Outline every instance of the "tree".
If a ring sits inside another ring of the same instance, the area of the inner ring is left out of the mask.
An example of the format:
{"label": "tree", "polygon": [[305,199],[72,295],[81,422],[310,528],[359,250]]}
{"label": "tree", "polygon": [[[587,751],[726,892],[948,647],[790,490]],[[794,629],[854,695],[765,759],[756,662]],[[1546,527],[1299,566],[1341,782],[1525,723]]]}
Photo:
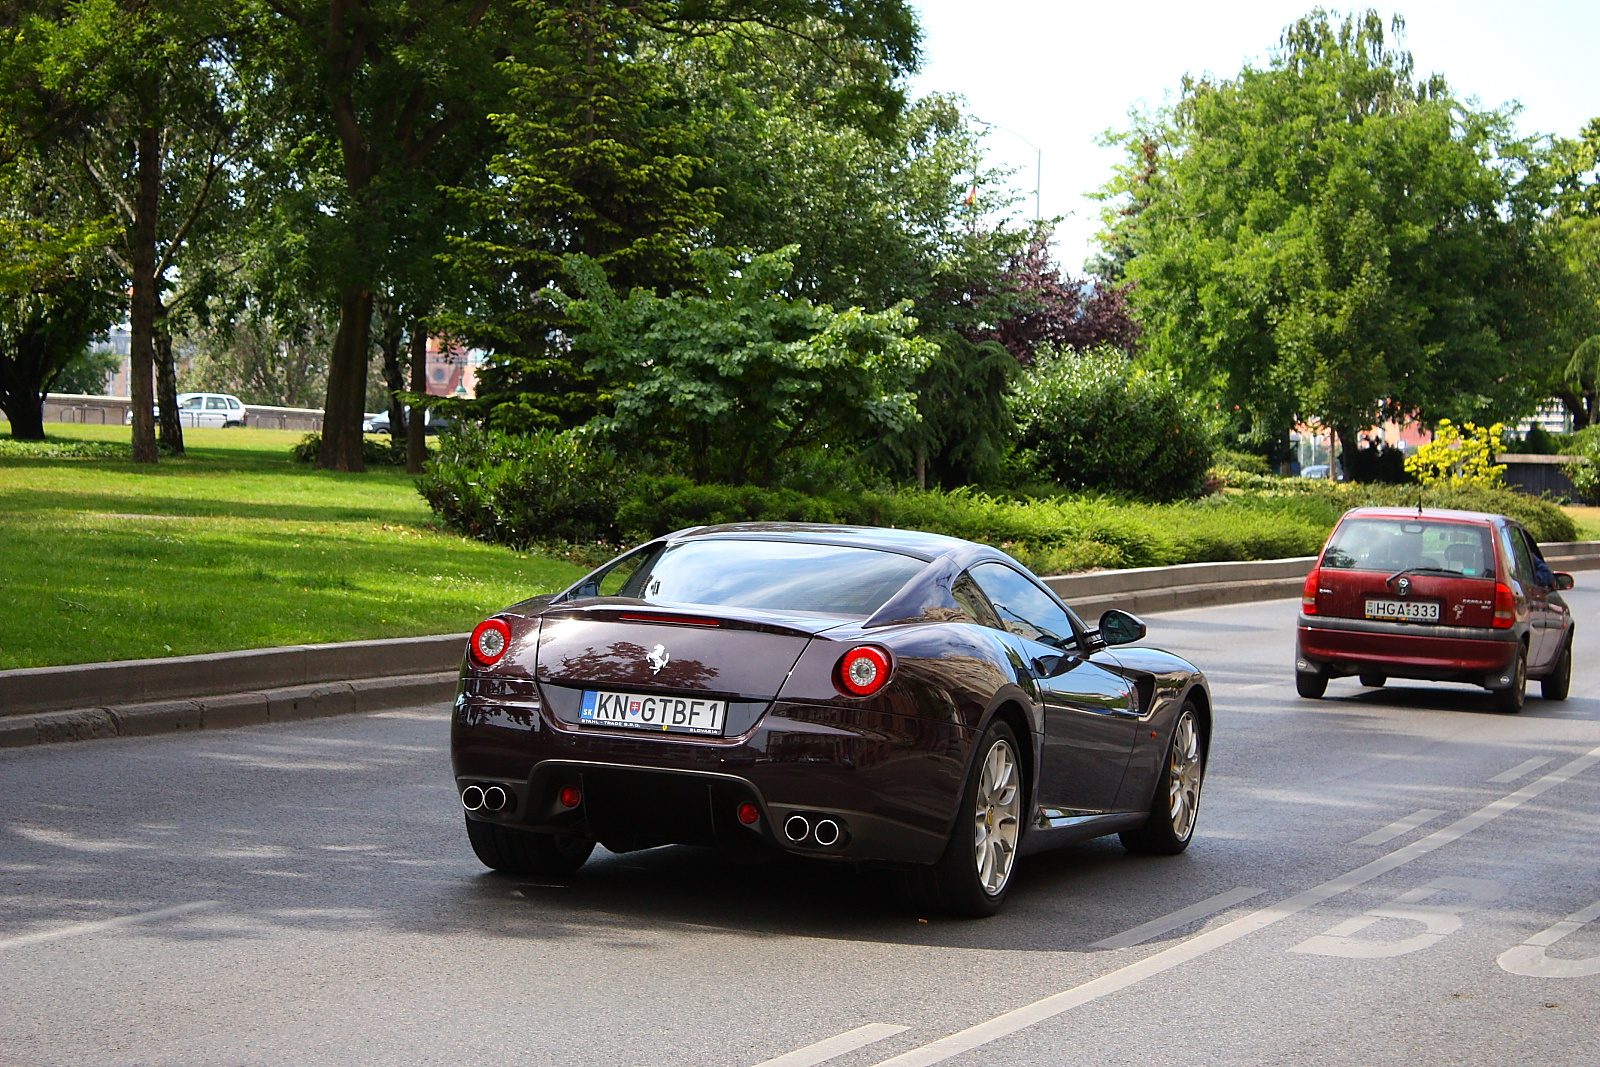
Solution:
{"label": "tree", "polygon": [[1237,418],[1240,439],[1257,445],[1279,438],[1302,416],[1334,426],[1352,449],[1355,430],[1380,417],[1508,417],[1532,409],[1557,358],[1548,303],[1557,265],[1538,237],[1541,191],[1533,146],[1512,137],[1508,115],[1462,104],[1439,75],[1415,80],[1410,54],[1389,48],[1381,19],[1372,10],[1337,23],[1319,9],[1288,28],[1267,68],[1245,67],[1235,79],[1186,79],[1179,102],[1119,136],[1129,158],[1107,190],[1107,250],[1137,284],[1130,296],[1143,325],[1146,357]]}
{"label": "tree", "polygon": [[1576,139],[1558,138],[1550,147],[1548,168],[1555,185],[1553,208],[1546,227],[1546,236],[1564,265],[1569,290],[1563,327],[1565,346],[1571,353],[1554,388],[1579,428],[1600,424],[1600,117],[1589,121]]}
{"label": "tree", "polygon": [[[308,167],[323,195],[319,208],[328,220],[324,258],[336,267],[340,327],[330,359],[322,466],[361,470],[360,422],[375,292],[396,252],[396,237],[409,231],[419,192],[434,189],[433,162],[458,150],[474,155],[496,136],[488,116],[511,112],[510,79],[517,70],[543,70],[547,33],[558,42],[575,35],[592,43],[595,70],[611,65],[602,60],[615,25],[639,24],[658,34],[684,37],[751,20],[773,25],[805,24],[816,36],[883,40],[907,64],[915,54],[915,24],[902,0],[653,0],[625,5],[614,0],[525,1],[518,4],[493,4],[485,0],[333,0],[325,6],[270,0],[263,22],[280,62],[279,83],[292,100],[308,149]],[[582,99],[566,98],[568,106],[586,107]]]}
{"label": "tree", "polygon": [[[109,249],[128,280],[134,461],[156,462],[156,438],[151,405],[160,384],[163,444],[182,452],[168,316],[202,289],[210,275],[206,256],[184,261],[184,244],[205,229],[235,156],[244,114],[251,110],[235,75],[229,36],[239,33],[239,10],[229,2],[199,5],[171,0],[131,4],[113,0],[82,0],[22,15],[4,44],[11,80],[5,106],[31,152],[49,164],[42,169],[63,197],[84,203],[94,215],[116,218],[121,231]],[[171,271],[183,267],[184,288],[174,296]]]}
{"label": "tree", "polygon": [[905,305],[878,312],[835,308],[781,295],[792,270],[792,248],[742,261],[722,250],[705,250],[692,254],[705,293],[679,291],[663,297],[639,288],[619,300],[595,260],[575,255],[567,265],[581,297],[557,297],[565,313],[582,328],[576,343],[590,357],[586,368],[615,382],[613,414],[595,419],[592,427],[635,448],[656,451],[683,465],[694,480],[770,485],[792,454],[825,445],[852,448],[917,422],[910,382],[934,354],[931,345],[913,336],[916,324]]}
{"label": "tree", "polygon": [[105,252],[115,228],[107,219],[81,223],[82,205],[67,203],[26,165],[13,165],[0,182],[0,406],[11,425],[12,437],[27,440],[43,440],[43,402],[64,369],[87,352],[92,338],[113,324],[116,304],[110,292],[116,275]]}

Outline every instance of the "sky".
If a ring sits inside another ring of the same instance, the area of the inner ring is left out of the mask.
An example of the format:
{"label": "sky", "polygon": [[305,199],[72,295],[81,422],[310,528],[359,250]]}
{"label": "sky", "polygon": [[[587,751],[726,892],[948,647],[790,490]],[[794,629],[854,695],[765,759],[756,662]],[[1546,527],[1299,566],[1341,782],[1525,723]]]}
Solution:
{"label": "sky", "polygon": [[[1185,72],[1232,76],[1247,61],[1263,67],[1283,28],[1315,6],[1308,1],[1244,0],[1205,3],[1146,0],[1137,4],[1087,4],[1063,0],[913,0],[924,29],[924,65],[910,83],[914,95],[946,91],[964,96],[972,117],[1010,130],[992,129],[985,143],[989,165],[1017,168],[1010,181],[1025,197],[1012,209],[1031,219],[1038,147],[1043,152],[1038,182],[1043,216],[1068,215],[1055,232],[1058,261],[1076,273],[1093,253],[1100,204],[1084,196],[1108,180],[1119,153],[1096,143],[1103,130],[1127,128],[1129,110],[1159,107],[1176,93]],[[1443,73],[1457,94],[1491,107],[1520,102],[1519,132],[1571,136],[1600,112],[1600,0],[1418,0],[1377,10],[1403,15],[1407,27],[1399,45],[1412,51],[1418,74]]]}

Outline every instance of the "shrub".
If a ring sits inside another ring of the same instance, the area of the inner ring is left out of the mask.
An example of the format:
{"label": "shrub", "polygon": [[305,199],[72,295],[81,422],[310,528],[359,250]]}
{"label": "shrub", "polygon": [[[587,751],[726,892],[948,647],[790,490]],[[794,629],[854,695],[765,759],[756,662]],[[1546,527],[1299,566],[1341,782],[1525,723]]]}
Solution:
{"label": "shrub", "polygon": [[18,441],[7,437],[0,437],[0,457],[122,459],[130,459],[130,445],[114,442],[71,440]]}
{"label": "shrub", "polygon": [[1213,452],[1212,463],[1213,470],[1237,471],[1242,473],[1268,477],[1274,473],[1266,457],[1255,454],[1222,449],[1218,449]]}
{"label": "shrub", "polygon": [[1467,484],[1488,487],[1502,486],[1505,467],[1494,463],[1498,443],[1504,435],[1504,426],[1497,423],[1487,428],[1480,428],[1469,421],[1458,428],[1447,419],[1441,419],[1433,439],[1405,459],[1405,471],[1427,486]]}
{"label": "shrub", "polygon": [[1199,408],[1182,394],[1176,381],[1171,375],[1138,369],[1116,351],[1096,351],[1045,356],[1021,378],[1013,404],[1023,465],[1067,488],[1125,493],[1149,500],[1169,501],[1200,496],[1212,453]]}
{"label": "shrub", "polygon": [[[395,446],[380,438],[371,435],[363,437],[363,461],[368,466],[405,466],[407,459],[404,444]],[[293,460],[304,463],[314,463],[320,451],[321,433],[313,432],[305,435],[290,450]]]}
{"label": "shrub", "polygon": [[579,431],[545,432],[525,437],[465,426],[459,433],[442,435],[433,457],[426,463],[417,487],[432,509],[450,525],[475,538],[522,547],[537,542],[607,542],[615,545],[622,540],[615,518],[625,490],[635,480],[636,472]]}

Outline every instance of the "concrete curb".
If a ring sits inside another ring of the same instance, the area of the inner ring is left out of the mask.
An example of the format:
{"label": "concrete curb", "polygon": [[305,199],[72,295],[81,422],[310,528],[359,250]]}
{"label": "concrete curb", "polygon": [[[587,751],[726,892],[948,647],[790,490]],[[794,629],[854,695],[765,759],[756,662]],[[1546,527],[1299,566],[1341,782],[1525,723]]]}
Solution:
{"label": "concrete curb", "polygon": [[[300,646],[183,657],[7,671],[0,672],[0,747],[130,736],[140,736],[298,720],[447,702],[452,700],[466,633],[427,637]],[[1043,580],[1076,610],[1090,619],[1110,606],[1145,613],[1297,596],[1316,557],[1277,560],[1194,564],[1048,577]],[[1600,541],[1541,544],[1546,559],[1555,570],[1600,570]]]}
{"label": "concrete curb", "polygon": [[315,684],[194,698],[0,716],[0,748],[117,737],[143,736],[301,720],[429,704],[448,705],[455,695],[457,669],[425,674]]}
{"label": "concrete curb", "polygon": [[0,671],[0,717],[99,706],[138,705],[306,685],[435,673],[459,668],[468,635],[464,633],[410,638],[306,645],[189,656]]}

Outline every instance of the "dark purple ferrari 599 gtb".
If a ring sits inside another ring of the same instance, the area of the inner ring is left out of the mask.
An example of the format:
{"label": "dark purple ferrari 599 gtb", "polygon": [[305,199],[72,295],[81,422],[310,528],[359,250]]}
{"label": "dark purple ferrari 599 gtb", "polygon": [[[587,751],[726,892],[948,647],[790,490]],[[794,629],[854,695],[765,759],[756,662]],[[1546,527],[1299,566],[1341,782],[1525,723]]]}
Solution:
{"label": "dark purple ferrari 599 gtb", "polygon": [[514,873],[561,875],[583,865],[597,841],[616,853],[673,843],[770,848],[819,859],[895,867],[922,904],[959,915],[992,915],[1005,899],[1017,856],[1114,832],[1130,850],[1171,854],[1184,850],[1194,831],[1211,728],[1211,699],[1203,674],[1175,655],[1149,648],[1110,648],[1141,640],[1146,627],[1127,612],[1109,611],[1090,629],[1029,572],[998,550],[956,539],[903,530],[800,524],[741,524],[683,530],[629,551],[563,592],[518,603],[478,625],[469,642],[452,725],[452,760],[471,845],[487,867]]}

